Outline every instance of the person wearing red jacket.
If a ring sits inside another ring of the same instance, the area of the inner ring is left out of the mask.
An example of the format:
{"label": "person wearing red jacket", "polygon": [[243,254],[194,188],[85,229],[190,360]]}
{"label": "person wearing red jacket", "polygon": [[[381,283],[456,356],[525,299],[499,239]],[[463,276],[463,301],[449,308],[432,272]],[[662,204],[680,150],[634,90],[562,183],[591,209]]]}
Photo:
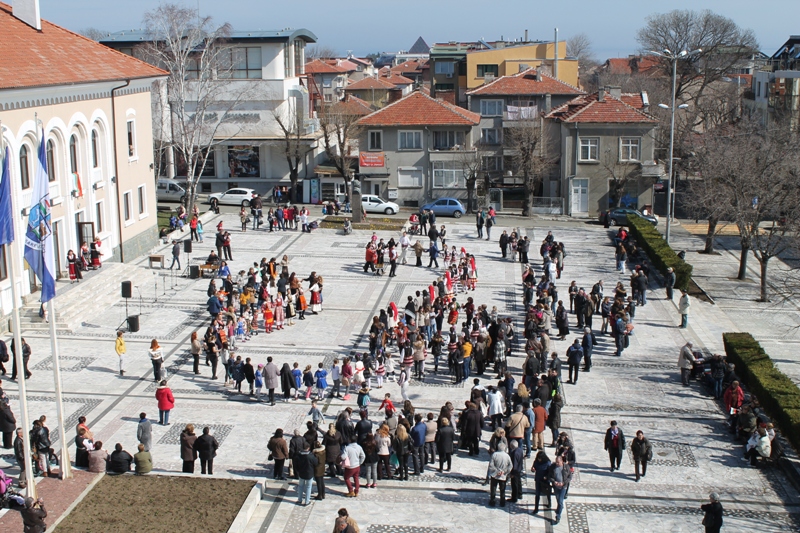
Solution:
{"label": "person wearing red jacket", "polygon": [[159,423],[162,425],[169,425],[169,416],[170,412],[174,407],[174,397],[172,392],[168,385],[166,380],[162,380],[156,390],[155,396],[158,403],[159,415]]}
{"label": "person wearing red jacket", "polygon": [[364,270],[365,274],[368,270],[375,272],[375,264],[377,260],[377,254],[374,247],[371,244],[366,247],[365,260]]}
{"label": "person wearing red jacket", "polygon": [[738,423],[738,418],[741,407],[744,402],[744,393],[738,381],[733,381],[729,387],[725,392],[723,397],[726,407],[726,411],[729,415],[730,432],[735,434]]}

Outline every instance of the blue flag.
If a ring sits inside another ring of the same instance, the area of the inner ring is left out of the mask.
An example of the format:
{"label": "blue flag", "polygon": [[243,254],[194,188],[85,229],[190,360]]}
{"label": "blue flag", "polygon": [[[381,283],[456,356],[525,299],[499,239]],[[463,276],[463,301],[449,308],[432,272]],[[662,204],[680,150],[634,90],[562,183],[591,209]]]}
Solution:
{"label": "blue flag", "polygon": [[46,303],[55,296],[55,261],[52,234],[49,189],[44,131],[42,131],[42,136],[38,151],[38,155],[35,167],[34,186],[31,202],[28,225],[25,241],[24,257],[41,282],[42,287],[41,302]]}
{"label": "blue flag", "polygon": [[11,195],[10,172],[10,149],[6,145],[3,162],[2,173],[0,177],[0,245],[5,245],[14,241],[14,228]]}

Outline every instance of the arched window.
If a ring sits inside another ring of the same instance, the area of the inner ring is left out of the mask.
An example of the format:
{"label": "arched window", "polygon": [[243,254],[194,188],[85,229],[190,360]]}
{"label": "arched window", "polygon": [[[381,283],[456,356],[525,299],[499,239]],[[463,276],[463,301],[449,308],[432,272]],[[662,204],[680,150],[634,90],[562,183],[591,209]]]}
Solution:
{"label": "arched window", "polygon": [[77,138],[75,134],[70,137],[69,146],[70,167],[71,173],[78,173],[78,155]]}
{"label": "arched window", "polygon": [[47,141],[46,148],[46,156],[48,179],[50,183],[56,181],[55,155],[54,151],[55,149],[53,139]]}
{"label": "arched window", "polygon": [[27,145],[22,145],[20,152],[19,158],[20,168],[20,176],[21,188],[24,190],[30,188],[30,180],[29,151]]}
{"label": "arched window", "polygon": [[92,168],[99,168],[99,162],[98,139],[97,130],[92,130],[91,137],[92,162]]}

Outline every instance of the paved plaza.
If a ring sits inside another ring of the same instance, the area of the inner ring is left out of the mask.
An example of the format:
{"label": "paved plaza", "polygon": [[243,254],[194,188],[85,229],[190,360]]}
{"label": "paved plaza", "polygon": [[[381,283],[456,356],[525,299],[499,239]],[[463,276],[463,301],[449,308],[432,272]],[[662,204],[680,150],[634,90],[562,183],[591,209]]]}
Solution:
{"label": "paved plaza", "polygon": [[[276,428],[304,428],[310,403],[303,401],[267,405],[224,388],[221,380],[212,381],[209,367],[201,366],[202,376],[193,375],[188,340],[193,331],[205,331],[208,280],[160,278],[141,260],[131,272],[135,298],[128,302],[129,314],[140,314],[141,331],[127,334],[127,375],[119,377],[114,344],[115,331],[125,319],[125,304],[116,287],[92,298],[67,289],[56,301],[57,306],[79,296],[85,299],[81,323],[59,334],[68,435],[72,437],[78,416],[85,415],[97,439],[135,449],[138,413],[157,416],[151,365],[146,351],[153,337],[164,347],[169,382],[176,399],[170,426],[154,426],[153,461],[157,472],[180,472],[179,433],[186,423],[210,427],[221,445],[215,463],[215,475],[265,479],[266,495],[249,524],[248,533],[330,532],[338,508],[346,506],[364,533],[454,533],[482,531],[599,533],[612,532],[702,532],[700,507],[712,490],[719,493],[725,509],[725,531],[799,531],[800,498],[781,470],[770,466],[751,468],[740,460],[743,450],[727,434],[723,410],[698,383],[682,388],[676,364],[680,348],[688,339],[712,351],[722,351],[721,331],[751,330],[770,351],[783,346],[788,357],[796,340],[775,329],[773,340],[762,337],[761,322],[782,312],[754,309],[754,305],[717,298],[717,306],[694,300],[688,330],[679,330],[676,307],[652,281],[647,306],[637,309],[630,346],[620,358],[614,357],[613,339],[599,335],[591,373],[581,373],[578,385],[567,384],[562,427],[575,441],[578,463],[561,523],[553,527],[551,510],[532,516],[533,494],[504,508],[488,508],[486,430],[478,459],[459,452],[453,461],[453,472],[440,474],[432,469],[408,482],[382,481],[376,489],[362,489],[358,498],[346,498],[343,482],[327,483],[327,498],[305,507],[296,506],[296,483],[273,482],[266,443]],[[366,330],[377,311],[427,286],[440,273],[434,269],[400,266],[395,279],[363,273],[363,248],[371,232],[356,232],[348,237],[332,230],[316,230],[311,234],[238,231],[238,218],[223,214],[224,226],[234,228],[232,272],[247,268],[262,258],[289,256],[292,270],[303,279],[313,270],[324,277],[324,312],[269,335],[263,333],[237,346],[236,354],[262,364],[270,354],[280,366],[285,362],[315,365],[367,349]],[[523,231],[532,239],[530,258],[535,261],[540,241],[550,228],[568,252],[558,294],[565,300],[571,279],[588,290],[601,278],[609,294],[618,280],[628,284],[630,272],[617,273],[608,229],[582,222],[554,223],[541,221]],[[521,264],[502,259],[496,238],[506,226],[493,227],[493,241],[477,240],[473,224],[445,219],[449,243],[476,255],[479,281],[474,300],[513,318],[522,333]],[[51,430],[57,429],[48,334],[42,330],[23,333],[32,348],[29,388],[31,417],[46,413]],[[632,457],[624,456],[621,471],[610,473],[602,439],[610,420],[616,419],[630,441],[640,428],[653,443],[655,456],[646,477],[634,483]],[[437,412],[447,400],[459,407],[469,396],[468,386],[453,386],[443,373],[410,383],[410,395],[418,413]],[[695,269],[701,286],[718,276],[716,288],[722,287],[731,259],[724,254]],[[347,405],[355,407],[355,394],[351,401],[325,400],[324,411],[330,422]],[[385,391],[400,399],[399,386],[391,383],[372,393],[371,419]],[[692,250],[702,247],[698,237],[676,230],[680,245]],[[208,254],[214,241],[194,245],[193,263]],[[509,365],[518,378],[524,355],[517,348]],[[2,382],[18,415],[16,383]],[[15,473],[12,455],[2,455],[0,468]],[[554,344],[561,356],[578,333]],[[85,283],[98,283],[103,271]],[[594,329],[599,332],[600,318],[595,317]]]}

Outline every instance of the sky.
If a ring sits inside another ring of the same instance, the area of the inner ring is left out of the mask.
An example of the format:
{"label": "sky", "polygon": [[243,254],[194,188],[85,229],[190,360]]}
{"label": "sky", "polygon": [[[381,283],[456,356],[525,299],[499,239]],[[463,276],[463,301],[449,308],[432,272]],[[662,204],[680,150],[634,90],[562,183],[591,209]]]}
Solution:
{"label": "sky", "polygon": [[[379,1],[343,0],[338,2],[315,0],[286,1],[264,0],[171,0],[211,16],[216,23],[228,22],[237,30],[272,30],[286,28],[306,28],[317,36],[319,45],[330,47],[342,55],[350,51],[357,55],[408,50],[420,35],[431,46],[434,42],[507,39],[521,38],[527,28],[530,40],[552,40],[557,26],[560,40],[583,32],[590,38],[595,58],[601,61],[609,57],[623,57],[637,52],[636,34],[649,15],[676,9],[710,10],[732,19],[741,27],[753,30],[763,52],[772,55],[791,34],[800,34],[800,27],[797,23],[800,6],[797,0],[774,0],[761,5],[750,0],[684,0],[659,3],[637,0],[573,0],[569,2],[534,2],[530,0],[407,0],[392,3]],[[142,14],[157,7],[161,0],[40,0],[41,17],[76,32],[91,27],[110,32],[141,27]]]}

